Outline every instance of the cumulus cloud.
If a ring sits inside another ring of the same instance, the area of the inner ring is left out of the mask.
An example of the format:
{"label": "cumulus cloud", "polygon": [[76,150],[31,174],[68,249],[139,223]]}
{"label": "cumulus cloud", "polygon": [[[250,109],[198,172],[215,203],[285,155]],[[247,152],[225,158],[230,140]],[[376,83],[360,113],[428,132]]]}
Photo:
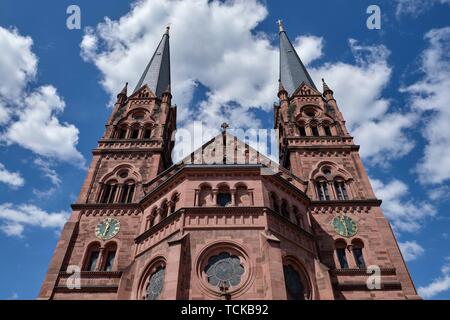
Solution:
{"label": "cumulus cloud", "polygon": [[24,108],[18,112],[18,119],[8,127],[3,137],[9,144],[15,143],[40,155],[69,162],[74,162],[82,166],[85,162],[83,157],[76,148],[78,141],[78,130],[74,125],[60,122],[56,115],[62,112],[65,106],[64,102],[59,96],[53,86],[42,86],[25,98],[24,103]]}
{"label": "cumulus cloud", "polygon": [[349,45],[355,58],[355,64],[339,62],[335,63],[327,63],[316,69],[312,69],[312,75],[316,82],[320,81],[320,77],[325,77],[327,83],[333,90],[339,106],[345,118],[349,130],[355,137],[355,141],[361,145],[361,156],[373,163],[382,164],[387,160],[397,159],[407,154],[414,146],[414,142],[408,139],[405,130],[413,126],[417,118],[412,112],[397,112],[393,110],[392,102],[381,95],[388,84],[392,73],[392,68],[388,62],[390,52],[384,45],[370,46],[365,46],[350,38]]}
{"label": "cumulus cloud", "polygon": [[385,215],[390,221],[395,231],[400,232],[414,232],[420,230],[422,221],[423,221],[436,215],[436,210],[430,203],[424,202],[417,204],[412,201],[408,196],[409,196],[408,186],[400,180],[393,180],[386,184],[379,180],[375,179],[371,179],[372,186],[377,197],[384,200],[382,206]]}
{"label": "cumulus cloud", "polygon": [[[156,1],[137,1],[128,14],[115,21],[107,19],[93,28],[87,28],[81,44],[81,53],[84,59],[95,64],[102,74],[101,83],[113,100],[125,81],[134,86],[161,37],[162,29],[154,27],[172,23],[171,37],[172,80],[174,97],[173,101],[179,105],[178,112],[179,127],[191,128],[191,120],[201,121],[209,128],[219,128],[222,122],[226,121],[236,128],[260,127],[261,122],[255,115],[255,110],[272,111],[272,103],[276,98],[279,61],[278,46],[274,40],[277,34],[267,34],[254,31],[255,27],[267,17],[267,8],[257,1],[229,1],[221,2],[201,0],[193,0],[178,2]],[[351,130],[363,147],[361,151],[364,158],[372,158],[378,162],[403,156],[411,150],[414,144],[407,139],[404,129],[412,125],[415,119],[412,114],[391,112],[391,102],[382,97],[382,92],[388,83],[392,70],[388,63],[389,51],[383,46],[363,46],[350,39],[350,47],[356,58],[356,64],[336,63],[325,63],[320,68],[310,70],[317,84],[324,75],[332,85]],[[293,43],[305,65],[322,57],[324,48],[324,39],[313,34],[294,38]],[[200,83],[207,89],[205,98],[193,105],[193,94]],[[237,14],[242,19],[232,19]]]}
{"label": "cumulus cloud", "polygon": [[406,241],[404,242],[399,242],[399,246],[403,255],[403,257],[407,262],[415,260],[423,254],[425,250],[422,246],[415,241]]}
{"label": "cumulus cloud", "polygon": [[396,13],[397,17],[404,15],[409,15],[415,17],[419,16],[422,13],[429,9],[433,6],[437,4],[450,4],[450,0],[395,0],[397,3],[396,9]]}
{"label": "cumulus cloud", "polygon": [[25,37],[20,35],[17,29],[7,29],[0,27],[0,47],[2,53],[0,57],[0,87],[0,96],[5,102],[12,101],[19,101],[27,84],[34,79],[37,71],[37,58],[31,49],[33,42],[32,38],[27,36]]}
{"label": "cumulus cloud", "polygon": [[409,94],[411,106],[420,113],[425,120],[424,123],[423,135],[427,142],[423,157],[417,167],[417,171],[419,178],[422,183],[433,183],[437,184],[442,183],[450,179],[450,103],[450,27],[439,29],[434,29],[430,31],[425,35],[425,39],[429,42],[428,48],[423,52],[421,62],[421,70],[423,73],[423,78],[417,82],[402,89],[403,92]]}
{"label": "cumulus cloud", "polygon": [[8,171],[2,163],[0,163],[0,182],[4,183],[8,185],[13,188],[17,188],[23,186],[25,182],[25,181],[19,172],[12,172]]}
{"label": "cumulus cloud", "polygon": [[64,211],[56,212],[47,212],[33,205],[26,204],[16,205],[9,203],[0,204],[0,231],[9,236],[13,236],[22,237],[25,227],[33,227],[53,229],[61,229],[69,216],[69,213]]}
{"label": "cumulus cloud", "polygon": [[0,124],[3,128],[0,138],[8,144],[17,144],[39,155],[64,161],[73,162],[79,165],[84,166],[84,158],[76,148],[78,140],[78,130],[74,125],[60,122],[57,116],[62,113],[65,107],[64,101],[53,86],[49,85],[40,86],[30,91],[26,88],[34,81],[37,71],[37,59],[31,48],[33,43],[31,38],[20,35],[16,29],[7,29],[0,27],[0,76]]}
{"label": "cumulus cloud", "polygon": [[441,275],[433,280],[428,285],[419,287],[418,290],[419,295],[424,298],[427,299],[431,298],[437,295],[450,289],[450,257],[445,257],[445,263],[441,269]]}

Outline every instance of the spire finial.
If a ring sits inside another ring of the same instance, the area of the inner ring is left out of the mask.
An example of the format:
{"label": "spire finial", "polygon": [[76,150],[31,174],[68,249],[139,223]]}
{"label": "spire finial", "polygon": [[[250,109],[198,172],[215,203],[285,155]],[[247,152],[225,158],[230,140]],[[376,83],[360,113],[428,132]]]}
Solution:
{"label": "spire finial", "polygon": [[166,27],[166,29],[165,34],[168,35],[169,35],[170,27],[170,23],[168,23]]}
{"label": "spire finial", "polygon": [[281,19],[280,18],[277,22],[277,24],[279,28],[279,32],[283,32],[285,31],[283,23]]}
{"label": "spire finial", "polygon": [[331,91],[332,93],[332,91],[328,86],[324,79],[325,78],[322,78],[323,90],[324,95],[326,92]]}

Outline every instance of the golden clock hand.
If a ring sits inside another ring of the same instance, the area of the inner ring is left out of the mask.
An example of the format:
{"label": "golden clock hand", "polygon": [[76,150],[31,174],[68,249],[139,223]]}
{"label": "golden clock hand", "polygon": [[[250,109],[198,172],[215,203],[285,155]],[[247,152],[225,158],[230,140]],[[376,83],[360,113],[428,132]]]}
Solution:
{"label": "golden clock hand", "polygon": [[107,221],[103,234],[101,235],[105,236],[109,230],[110,228],[110,223],[108,222]]}

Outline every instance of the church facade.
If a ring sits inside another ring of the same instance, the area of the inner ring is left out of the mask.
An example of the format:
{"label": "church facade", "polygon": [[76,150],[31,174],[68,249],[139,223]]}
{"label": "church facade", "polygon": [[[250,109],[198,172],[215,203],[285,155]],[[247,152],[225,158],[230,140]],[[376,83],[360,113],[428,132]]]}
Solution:
{"label": "church facade", "polygon": [[[274,127],[279,133],[279,165],[230,134],[225,124],[221,134],[178,163],[172,164],[173,136],[176,129],[176,106],[171,105],[169,29],[167,29],[134,90],[129,95],[127,86],[119,93],[104,134],[93,151],[93,158],[78,198],[72,206],[72,214],[63,229],[38,297],[42,299],[286,299],[309,300],[332,299],[419,299],[415,288],[389,223],[383,214],[359,155],[331,89],[323,82],[322,92],[317,88],[279,22],[280,56],[279,102],[274,107]],[[205,154],[212,155],[217,161],[206,161]]]}

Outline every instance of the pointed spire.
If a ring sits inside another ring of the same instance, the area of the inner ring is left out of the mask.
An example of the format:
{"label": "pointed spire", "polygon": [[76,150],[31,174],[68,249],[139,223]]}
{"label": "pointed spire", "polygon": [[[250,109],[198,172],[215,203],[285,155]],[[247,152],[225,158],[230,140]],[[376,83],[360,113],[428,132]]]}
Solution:
{"label": "pointed spire", "polygon": [[278,23],[279,28],[280,44],[280,78],[289,95],[292,95],[299,86],[304,82],[313,88],[317,90],[317,89],[313,81],[294,48],[292,44],[287,35],[281,20],[279,20]]}
{"label": "pointed spire", "polygon": [[322,77],[323,90],[323,94],[327,94],[326,93],[331,91],[332,94],[333,92],[328,86]]}
{"label": "pointed spire", "polygon": [[280,98],[283,93],[286,94],[287,97],[287,92],[283,85],[282,81],[280,80],[279,79],[279,84],[278,97]]}
{"label": "pointed spire", "polygon": [[133,92],[133,93],[139,90],[143,85],[147,84],[150,89],[154,92],[157,97],[161,97],[164,91],[170,84],[170,61],[169,38],[169,33],[170,27],[167,25],[166,30],[158,46],[145,69]]}
{"label": "pointed spire", "polygon": [[119,94],[117,96],[117,102],[120,103],[124,103],[127,98],[127,89],[128,83],[127,81],[125,85]]}
{"label": "pointed spire", "polygon": [[119,94],[119,95],[123,95],[127,96],[127,89],[128,83],[127,81],[124,87],[120,93]]}

